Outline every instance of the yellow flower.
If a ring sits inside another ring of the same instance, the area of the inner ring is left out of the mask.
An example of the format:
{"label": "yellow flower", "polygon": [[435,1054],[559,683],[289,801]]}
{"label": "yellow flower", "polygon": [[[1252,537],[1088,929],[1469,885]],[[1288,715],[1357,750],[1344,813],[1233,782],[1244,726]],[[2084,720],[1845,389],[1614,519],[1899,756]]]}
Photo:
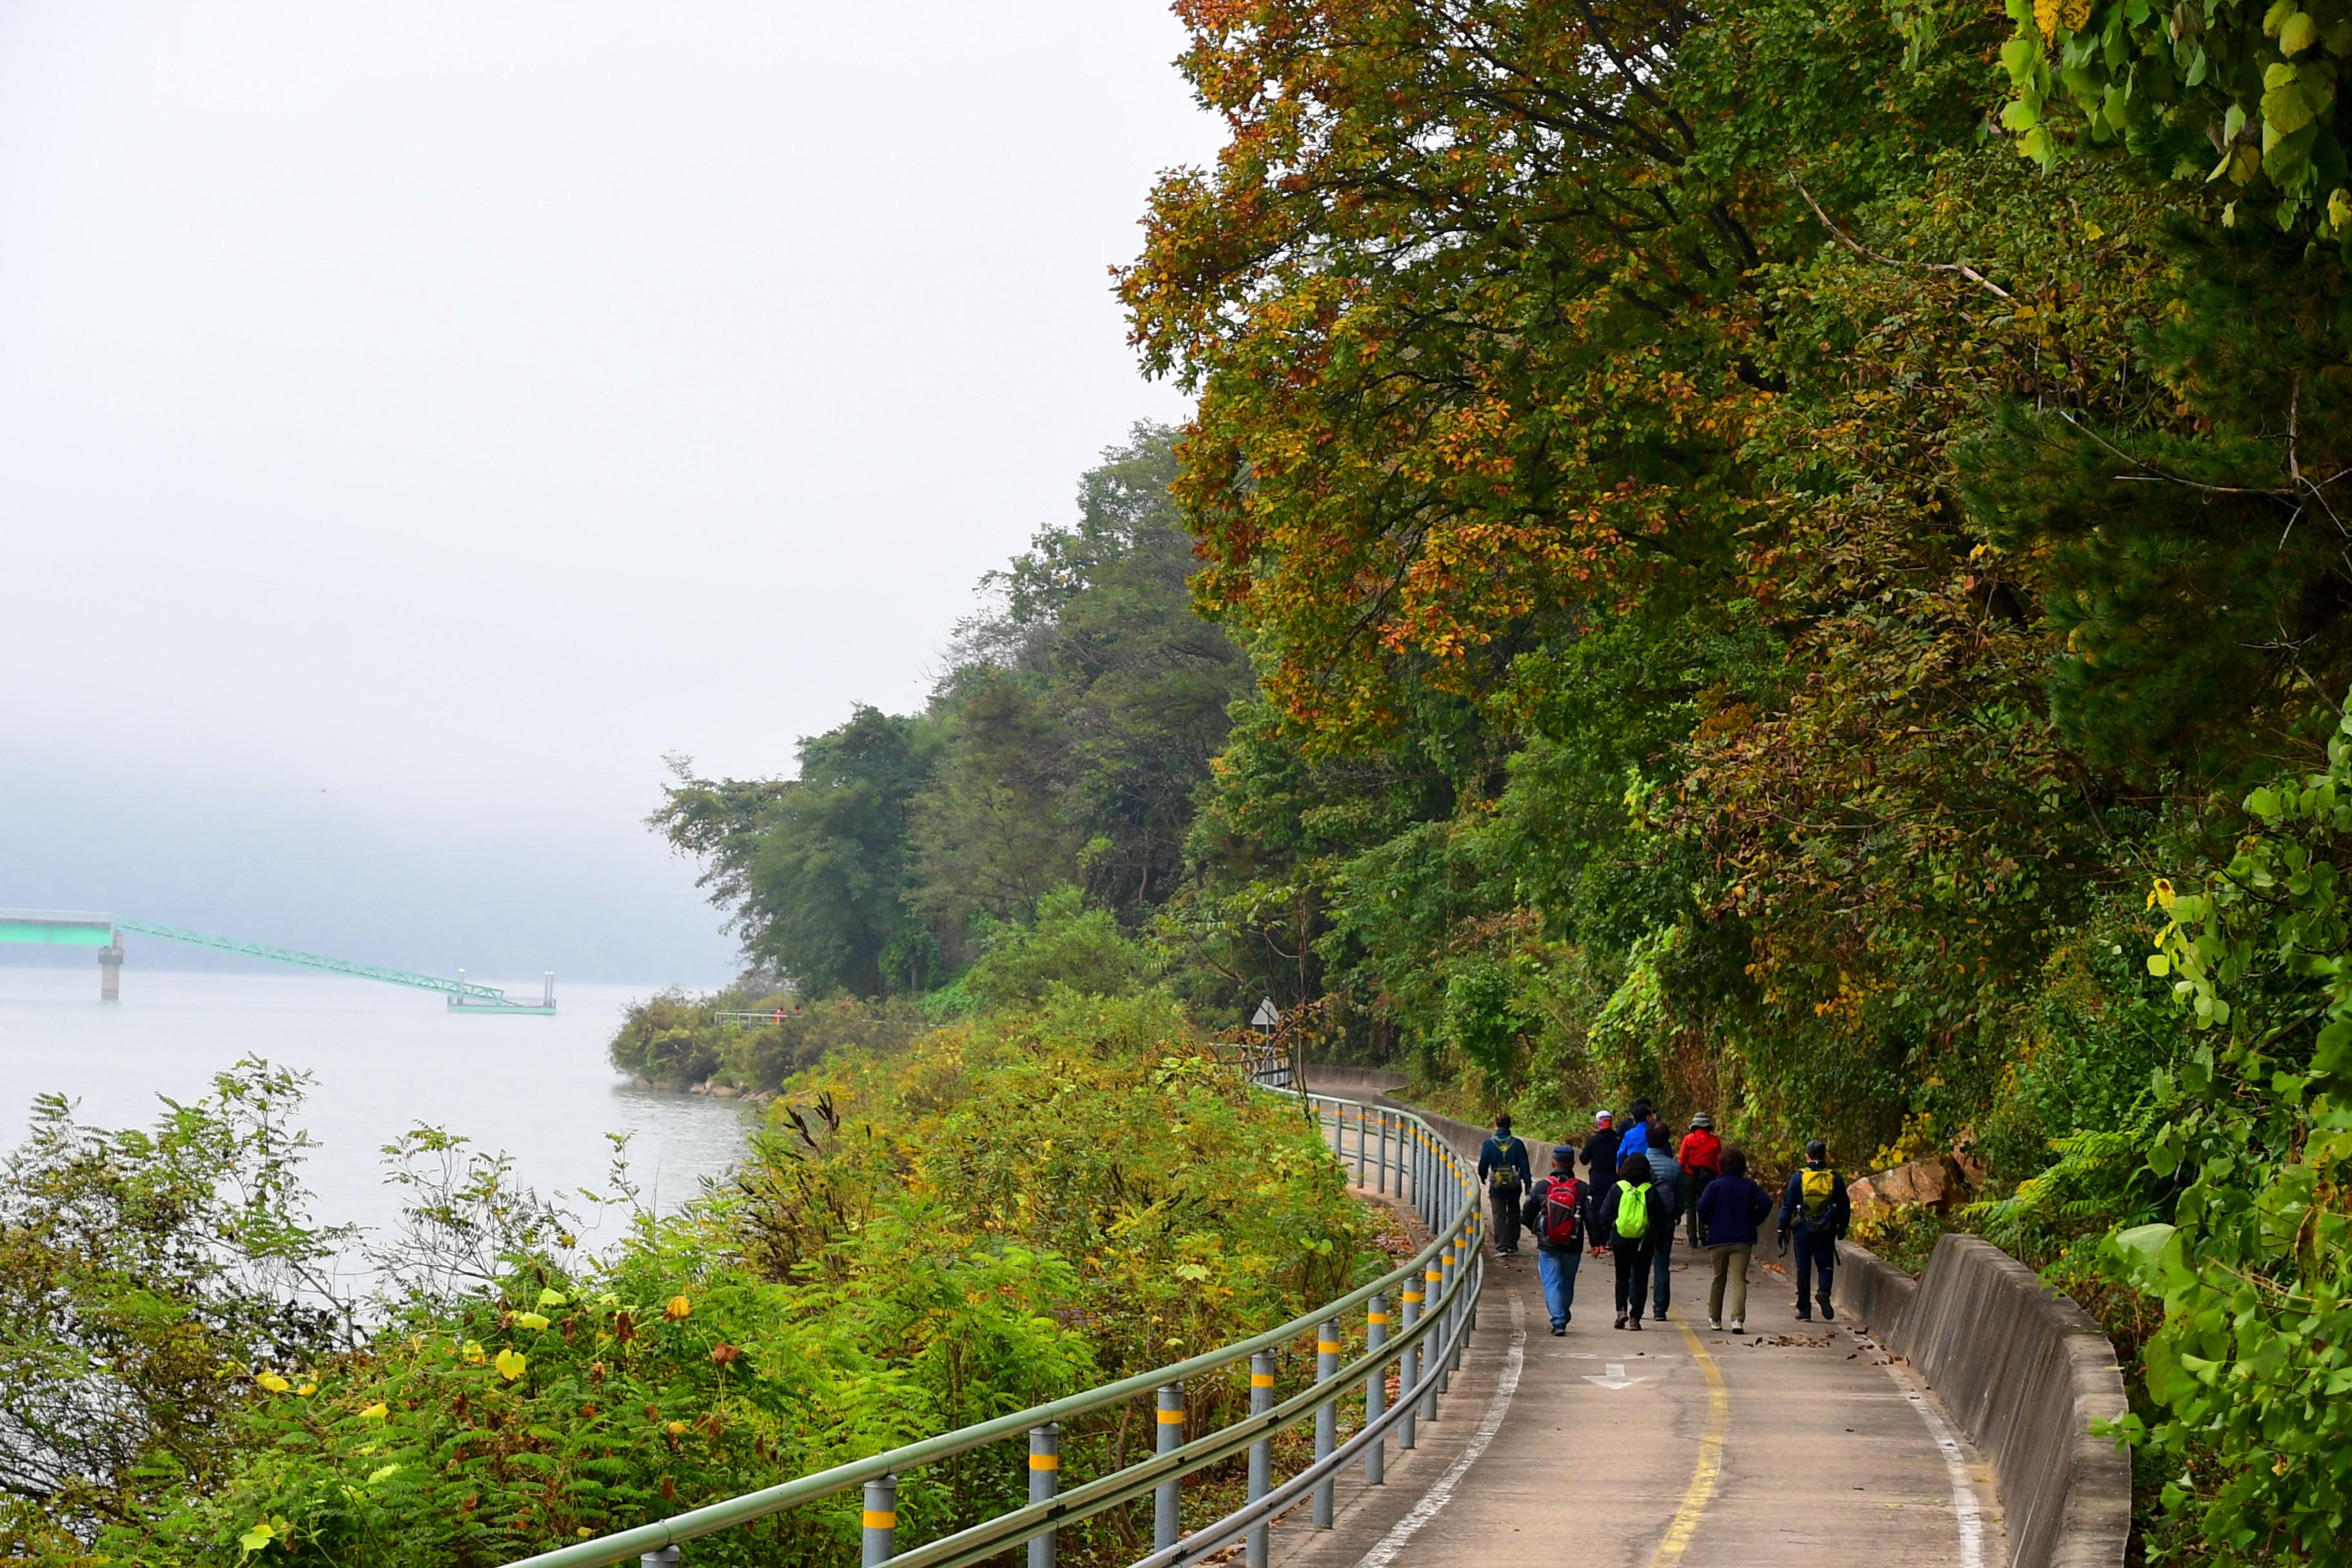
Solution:
{"label": "yellow flower", "polygon": [[542,1314],[533,1311],[527,1311],[516,1315],[514,1321],[517,1325],[528,1330],[538,1331],[547,1329],[551,1321]]}
{"label": "yellow flower", "polygon": [[485,1359],[485,1349],[479,1342],[470,1340],[464,1342],[460,1351],[462,1358],[469,1364],[480,1364]]}
{"label": "yellow flower", "polygon": [[306,1381],[295,1389],[295,1393],[299,1396],[308,1396],[316,1393],[318,1386],[315,1382]]}
{"label": "yellow flower", "polygon": [[495,1367],[506,1380],[511,1382],[520,1377],[528,1367],[527,1357],[510,1349],[501,1349],[494,1361]]}
{"label": "yellow flower", "polygon": [[681,1420],[672,1420],[667,1425],[667,1430],[670,1435],[675,1436],[682,1435],[687,1429],[687,1424]]}
{"label": "yellow flower", "polygon": [[363,1417],[373,1420],[382,1420],[387,1418],[389,1413],[387,1405],[383,1402],[377,1402],[364,1408],[361,1413]]}
{"label": "yellow flower", "polygon": [[682,1321],[691,1315],[692,1306],[688,1297],[682,1294],[672,1297],[665,1308],[665,1316],[671,1321]]}
{"label": "yellow flower", "polygon": [[286,1393],[291,1386],[288,1379],[273,1371],[257,1375],[257,1382],[265,1389],[273,1393]]}

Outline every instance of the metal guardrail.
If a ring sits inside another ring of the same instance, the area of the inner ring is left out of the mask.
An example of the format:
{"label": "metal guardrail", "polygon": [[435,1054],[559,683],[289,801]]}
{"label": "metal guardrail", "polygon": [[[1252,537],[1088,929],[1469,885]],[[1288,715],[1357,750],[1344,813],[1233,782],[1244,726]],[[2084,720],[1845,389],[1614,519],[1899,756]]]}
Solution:
{"label": "metal guardrail", "polygon": [[[1315,1525],[1331,1525],[1336,1474],[1360,1460],[1367,1484],[1381,1484],[1388,1445],[1412,1449],[1417,1420],[1433,1421],[1471,1329],[1484,1277],[1481,1199],[1469,1170],[1431,1126],[1412,1113],[1321,1094],[1301,1096],[1343,1162],[1351,1126],[1359,1183],[1411,1203],[1433,1238],[1406,1263],[1313,1311],[1256,1336],[1127,1379],[666,1519],[517,1561],[509,1568],[605,1568],[638,1556],[645,1568],[678,1568],[681,1543],[863,1486],[862,1562],[866,1568],[967,1568],[1027,1542],[1029,1568],[1053,1568],[1058,1528],[1149,1496],[1154,1499],[1155,1549],[1132,1568],[1177,1568],[1246,1536],[1248,1568],[1265,1568],[1269,1521],[1312,1494]],[[898,1475],[988,1444],[1025,1437],[1029,1447],[1030,1503],[902,1552],[896,1548],[896,1495]],[[1059,1423],[1072,1417],[1150,1395],[1157,1411],[1158,1452],[1065,1491],[1060,1489]],[[1251,1414],[1187,1444],[1183,1384],[1246,1358],[1250,1358]],[[1180,1511],[1181,1479],[1248,1450],[1248,1501],[1240,1509],[1185,1535]],[[1312,1331],[1317,1339],[1317,1381],[1286,1400],[1276,1401],[1275,1352]],[[1316,1421],[1315,1462],[1277,1487],[1272,1483],[1272,1438],[1311,1416]],[[1337,1440],[1339,1404],[1361,1393],[1366,1420],[1344,1444]],[[1365,1311],[1366,1352],[1341,1366],[1347,1318]],[[1253,1081],[1277,1076],[1288,1095],[1288,1063],[1251,1063]],[[1387,1370],[1398,1367],[1398,1400],[1387,1405]],[[1391,1337],[1391,1291],[1402,1298],[1401,1321]]]}

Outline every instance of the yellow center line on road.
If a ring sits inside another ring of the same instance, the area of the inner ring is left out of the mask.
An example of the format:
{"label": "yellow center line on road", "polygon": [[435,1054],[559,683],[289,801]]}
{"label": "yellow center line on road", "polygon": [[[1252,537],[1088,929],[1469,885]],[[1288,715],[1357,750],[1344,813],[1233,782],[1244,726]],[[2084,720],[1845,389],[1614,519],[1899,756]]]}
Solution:
{"label": "yellow center line on road", "polygon": [[1680,1505],[1651,1562],[1651,1568],[1674,1568],[1680,1563],[1717,1485],[1729,1420],[1727,1388],[1720,1368],[1692,1327],[1677,1313],[1672,1318],[1689,1347],[1707,1383],[1708,1415],[1693,1476]]}

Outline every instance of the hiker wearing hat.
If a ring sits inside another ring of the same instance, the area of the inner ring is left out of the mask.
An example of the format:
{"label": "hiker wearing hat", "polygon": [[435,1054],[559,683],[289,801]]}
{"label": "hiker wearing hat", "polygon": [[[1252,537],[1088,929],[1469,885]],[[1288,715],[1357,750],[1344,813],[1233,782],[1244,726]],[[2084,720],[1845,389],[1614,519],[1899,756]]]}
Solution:
{"label": "hiker wearing hat", "polygon": [[1816,1139],[1807,1143],[1805,1163],[1789,1177],[1780,1211],[1778,1230],[1780,1250],[1787,1251],[1793,1229],[1796,1244],[1796,1316],[1801,1322],[1811,1321],[1811,1302],[1808,1299],[1809,1275],[1818,1273],[1817,1299],[1825,1320],[1833,1320],[1832,1293],[1837,1239],[1844,1235],[1851,1220],[1851,1203],[1843,1180],[1828,1162],[1825,1143]]}
{"label": "hiker wearing hat", "polygon": [[1527,1145],[1513,1134],[1511,1117],[1506,1111],[1496,1116],[1493,1133],[1483,1143],[1476,1168],[1478,1179],[1489,1194],[1494,1226],[1494,1242],[1498,1255],[1516,1255],[1518,1250],[1522,1199],[1532,1181]]}
{"label": "hiker wearing hat", "polygon": [[[1619,1154],[1620,1134],[1614,1128],[1612,1110],[1601,1109],[1594,1113],[1594,1128],[1584,1142],[1580,1158],[1587,1172],[1582,1184],[1590,1200],[1595,1202],[1613,1185]],[[1590,1227],[1595,1248],[1606,1247],[1607,1226],[1594,1223]]]}
{"label": "hiker wearing hat", "polygon": [[1554,1336],[1564,1335],[1570,1318],[1577,1271],[1587,1239],[1586,1196],[1575,1175],[1577,1152],[1563,1143],[1553,1148],[1549,1175],[1534,1184],[1518,1217],[1537,1237],[1538,1272]]}
{"label": "hiker wearing hat", "polygon": [[1697,1202],[1709,1184],[1721,1173],[1723,1144],[1713,1130],[1713,1117],[1704,1110],[1692,1116],[1690,1126],[1676,1152],[1685,1173],[1685,1192],[1690,1200],[1687,1205],[1688,1243],[1695,1250],[1703,1245]]}

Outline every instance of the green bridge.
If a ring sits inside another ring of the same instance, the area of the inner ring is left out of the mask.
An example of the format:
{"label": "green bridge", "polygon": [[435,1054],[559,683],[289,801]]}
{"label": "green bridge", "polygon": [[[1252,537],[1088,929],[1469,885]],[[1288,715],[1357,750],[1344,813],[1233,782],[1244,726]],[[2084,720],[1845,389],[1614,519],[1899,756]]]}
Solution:
{"label": "green bridge", "polygon": [[555,1010],[552,973],[546,974],[542,996],[535,1002],[512,999],[503,990],[467,980],[462,969],[453,980],[155,922],[98,912],[0,909],[0,943],[88,947],[97,949],[103,1002],[120,1000],[120,972],[125,956],[121,933],[129,932],[374,981],[443,993],[451,1010],[505,1015],[552,1015]]}

